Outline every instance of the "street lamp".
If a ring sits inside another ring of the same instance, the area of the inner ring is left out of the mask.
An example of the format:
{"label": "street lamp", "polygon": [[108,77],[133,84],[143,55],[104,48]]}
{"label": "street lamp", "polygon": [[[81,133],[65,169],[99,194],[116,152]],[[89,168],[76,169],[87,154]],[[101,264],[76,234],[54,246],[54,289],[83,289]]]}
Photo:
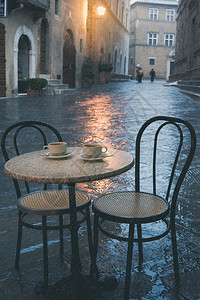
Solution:
{"label": "street lamp", "polygon": [[104,16],[105,12],[105,7],[101,6],[97,7],[97,14],[100,16]]}

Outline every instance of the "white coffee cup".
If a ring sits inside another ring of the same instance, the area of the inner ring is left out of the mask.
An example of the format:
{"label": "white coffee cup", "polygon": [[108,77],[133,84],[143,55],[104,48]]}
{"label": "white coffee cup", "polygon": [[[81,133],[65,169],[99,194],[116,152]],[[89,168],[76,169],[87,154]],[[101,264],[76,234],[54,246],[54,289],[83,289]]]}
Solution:
{"label": "white coffee cup", "polygon": [[51,142],[53,143],[49,143],[49,144],[44,146],[43,149],[44,150],[48,150],[52,156],[56,156],[63,155],[67,152],[67,143],[65,142]]}
{"label": "white coffee cup", "polygon": [[107,151],[107,147],[103,146],[98,143],[88,143],[83,145],[83,156],[88,157],[98,157],[103,154],[101,153],[106,153]]}

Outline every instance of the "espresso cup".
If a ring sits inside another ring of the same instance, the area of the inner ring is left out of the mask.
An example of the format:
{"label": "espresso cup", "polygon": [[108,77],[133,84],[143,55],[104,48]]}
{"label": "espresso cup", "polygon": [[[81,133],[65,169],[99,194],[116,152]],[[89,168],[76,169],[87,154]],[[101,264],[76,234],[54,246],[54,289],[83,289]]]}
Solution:
{"label": "espresso cup", "polygon": [[98,157],[103,154],[101,153],[106,153],[107,151],[107,147],[103,146],[102,146],[98,143],[88,143],[83,145],[83,155],[86,157]]}
{"label": "espresso cup", "polygon": [[53,143],[49,143],[49,144],[44,146],[43,149],[44,150],[48,150],[52,156],[56,156],[63,155],[67,152],[67,143],[65,142],[51,142]]}

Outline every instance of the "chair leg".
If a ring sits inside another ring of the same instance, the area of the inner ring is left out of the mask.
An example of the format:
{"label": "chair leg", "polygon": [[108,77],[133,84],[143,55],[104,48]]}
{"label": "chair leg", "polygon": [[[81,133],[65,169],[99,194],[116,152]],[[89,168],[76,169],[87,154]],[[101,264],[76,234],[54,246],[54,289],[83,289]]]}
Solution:
{"label": "chair leg", "polygon": [[177,249],[176,232],[175,224],[173,221],[171,228],[171,234],[172,246],[173,256],[174,268],[175,280],[176,288],[179,289],[180,285],[180,280],[179,269],[178,254]]}
{"label": "chair leg", "polygon": [[93,253],[94,255],[93,247],[92,234],[91,225],[90,214],[89,207],[88,207],[84,210],[86,210],[86,216],[87,228],[88,238],[89,252],[91,260],[92,262],[93,260]]}
{"label": "chair leg", "polygon": [[95,273],[96,277],[100,277],[99,276],[98,268],[96,263],[98,248],[98,223],[99,219],[96,213],[94,215],[94,245],[92,248],[93,250],[92,261],[90,271],[90,275],[91,277],[94,276]]}
{"label": "chair leg", "polygon": [[[140,269],[143,262],[143,249],[142,242],[138,242],[139,259],[139,267]],[[137,229],[138,239],[141,240],[142,238],[142,233],[141,224],[139,224],[137,225]]]}
{"label": "chair leg", "polygon": [[21,217],[22,219],[22,212],[19,211],[18,218],[18,235],[17,240],[16,253],[15,264],[15,268],[17,269],[19,268],[20,252],[21,248],[22,232],[22,226],[23,228]]}
{"label": "chair leg", "polygon": [[46,216],[42,216],[43,235],[43,253],[44,269],[44,286],[47,286],[48,284],[48,253],[47,236],[47,221]]}
{"label": "chair leg", "polygon": [[60,230],[59,228],[60,240],[60,256],[63,256],[64,252],[63,239],[63,215],[59,215],[59,226]]}
{"label": "chair leg", "polygon": [[124,300],[128,300],[129,298],[130,285],[131,279],[131,270],[132,262],[133,248],[134,230],[134,225],[136,225],[132,223],[129,225],[129,229],[128,246],[127,258],[126,269],[125,287],[124,294]]}

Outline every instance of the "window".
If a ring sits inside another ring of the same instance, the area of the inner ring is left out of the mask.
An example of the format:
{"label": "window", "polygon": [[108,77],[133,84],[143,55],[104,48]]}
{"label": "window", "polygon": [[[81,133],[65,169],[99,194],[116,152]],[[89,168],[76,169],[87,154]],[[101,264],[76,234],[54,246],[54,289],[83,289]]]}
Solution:
{"label": "window", "polygon": [[124,19],[124,5],[122,5],[122,10],[121,21],[123,25]]}
{"label": "window", "polygon": [[155,65],[155,58],[149,58],[149,65]]}
{"label": "window", "polygon": [[156,46],[157,45],[158,35],[157,33],[148,33],[148,45],[151,45]]}
{"label": "window", "polygon": [[60,0],[55,0],[55,15],[59,15],[60,11]]}
{"label": "window", "polygon": [[7,9],[6,11],[7,5],[7,0],[0,0],[0,17],[6,17],[7,13]]}
{"label": "window", "polygon": [[174,34],[165,34],[164,37],[164,45],[167,46],[173,47],[174,45]]}
{"label": "window", "polygon": [[130,17],[131,21],[134,21],[135,19],[135,9],[132,9],[130,13]]}
{"label": "window", "polygon": [[109,37],[108,38],[110,43],[111,41],[111,32],[109,32]]}
{"label": "window", "polygon": [[134,44],[135,38],[134,33],[130,35],[130,46],[133,46]]}
{"label": "window", "polygon": [[149,11],[149,19],[152,20],[158,20],[158,9],[156,8],[150,8]]}
{"label": "window", "polygon": [[128,27],[128,12],[126,12],[126,20],[125,23],[127,29]]}
{"label": "window", "polygon": [[119,4],[119,0],[117,0],[116,5],[116,16],[118,16],[118,10]]}
{"label": "window", "polygon": [[80,39],[80,52],[82,52],[83,46],[83,39]]}
{"label": "window", "polygon": [[175,10],[173,10],[167,9],[166,12],[166,21],[170,22],[174,22],[175,20]]}

